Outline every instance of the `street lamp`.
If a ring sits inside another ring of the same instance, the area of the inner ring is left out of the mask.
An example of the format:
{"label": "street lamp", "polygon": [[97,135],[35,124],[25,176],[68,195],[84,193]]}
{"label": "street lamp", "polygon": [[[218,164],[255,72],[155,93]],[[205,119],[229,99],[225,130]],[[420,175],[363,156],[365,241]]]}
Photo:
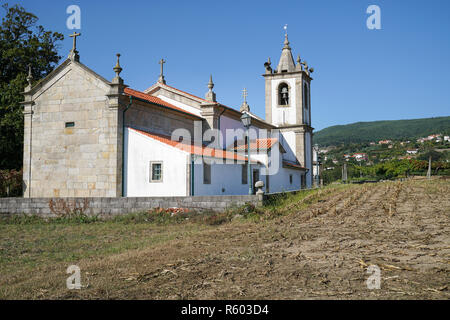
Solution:
{"label": "street lamp", "polygon": [[247,178],[249,185],[249,195],[253,194],[252,185],[251,167],[250,162],[250,145],[249,128],[251,124],[251,117],[247,112],[243,112],[243,113],[240,119],[246,129],[246,133],[247,141],[246,140],[247,156],[248,160],[247,167],[248,169],[247,174]]}
{"label": "street lamp", "polygon": [[316,182],[316,187],[319,187],[320,182],[319,169],[319,150],[319,146],[320,145],[316,144],[314,145],[314,149],[316,153],[316,174],[315,178]]}

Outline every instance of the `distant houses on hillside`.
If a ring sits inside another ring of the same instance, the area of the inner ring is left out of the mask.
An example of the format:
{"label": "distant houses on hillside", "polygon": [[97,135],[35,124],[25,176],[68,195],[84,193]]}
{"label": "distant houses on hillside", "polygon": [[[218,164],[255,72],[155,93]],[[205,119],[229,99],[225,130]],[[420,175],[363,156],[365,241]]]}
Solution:
{"label": "distant houses on hillside", "polygon": [[368,155],[365,153],[354,153],[353,155],[345,154],[344,153],[344,158],[347,162],[348,161],[352,158],[359,162],[362,161],[368,161]]}
{"label": "distant houses on hillside", "polygon": [[447,142],[450,142],[450,136],[444,136],[441,134],[432,134],[427,137],[423,137],[416,140],[418,141],[416,142],[423,143],[426,141],[431,141],[440,142],[443,140]]}

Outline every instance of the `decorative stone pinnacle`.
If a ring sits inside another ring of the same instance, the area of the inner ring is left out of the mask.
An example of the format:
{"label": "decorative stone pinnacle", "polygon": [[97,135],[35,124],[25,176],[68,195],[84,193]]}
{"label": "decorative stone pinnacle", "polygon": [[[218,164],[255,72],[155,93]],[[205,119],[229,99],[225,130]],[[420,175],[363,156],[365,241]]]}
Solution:
{"label": "decorative stone pinnacle", "polygon": [[267,62],[264,63],[264,66],[266,70],[266,74],[270,74],[272,73],[271,62],[270,57],[269,57]]}
{"label": "decorative stone pinnacle", "polygon": [[116,74],[116,77],[120,78],[120,74],[122,71],[123,70],[120,65],[119,59],[121,55],[122,54],[118,53],[116,54],[117,58],[117,62],[114,68],[113,69]]}
{"label": "decorative stone pinnacle", "polygon": [[285,36],[284,45],[283,49],[290,49],[289,44],[288,36],[286,32]]}
{"label": "decorative stone pinnacle", "polygon": [[297,58],[296,70],[298,71],[302,71],[303,69],[303,67],[301,61],[300,55],[298,55]]}
{"label": "decorative stone pinnacle", "polygon": [[209,90],[208,91],[205,96],[205,100],[216,102],[216,95],[212,90],[214,86],[213,80],[212,79],[212,75],[210,75],[210,77],[208,85]]}
{"label": "decorative stone pinnacle", "polygon": [[160,73],[159,79],[158,77],[158,82],[165,84],[166,84],[166,82],[164,78],[163,69],[163,65],[167,62],[163,59],[162,59],[158,62],[161,66]]}
{"label": "decorative stone pinnacle", "polygon": [[26,78],[29,85],[31,86],[31,83],[33,79],[31,65],[30,63],[28,66],[28,74],[27,78]]}
{"label": "decorative stone pinnacle", "polygon": [[212,90],[214,86],[213,80],[212,79],[212,75],[210,75],[210,79],[208,85],[209,91],[213,91]]}
{"label": "decorative stone pinnacle", "polygon": [[28,67],[28,74],[26,78],[27,82],[28,82],[28,86],[25,89],[25,91],[30,91],[32,87],[32,82],[33,78],[32,73],[31,64],[29,64]]}

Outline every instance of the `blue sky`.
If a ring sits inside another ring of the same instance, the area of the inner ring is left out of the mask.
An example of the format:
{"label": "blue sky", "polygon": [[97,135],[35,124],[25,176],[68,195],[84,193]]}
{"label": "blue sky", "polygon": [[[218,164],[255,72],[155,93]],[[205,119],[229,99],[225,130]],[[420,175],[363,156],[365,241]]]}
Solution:
{"label": "blue sky", "polygon": [[[283,26],[287,23],[290,42],[295,58],[298,54],[315,69],[311,91],[312,105],[312,124],[317,130],[328,126],[363,121],[450,116],[450,1],[444,0],[418,1],[382,0],[254,1],[105,1],[23,0],[19,1],[5,1],[11,4],[18,3],[39,17],[39,23],[48,29],[61,32],[67,35],[74,31],[66,28],[66,8],[73,3],[81,7],[81,36],[77,42],[82,62],[107,79],[112,79],[116,52],[121,53],[122,76],[127,84],[134,89],[143,90],[156,82],[159,72],[158,62],[162,57],[166,60],[165,75],[168,84],[202,97],[206,93],[209,76],[212,72],[218,101],[238,109],[242,101],[241,91],[245,86],[248,90],[248,102],[253,113],[265,117],[263,62],[270,56],[274,68],[278,63],[284,38]],[[368,30],[366,9],[373,3],[381,8],[381,30]],[[60,56],[66,57],[72,45],[71,39],[67,36],[60,49]]]}

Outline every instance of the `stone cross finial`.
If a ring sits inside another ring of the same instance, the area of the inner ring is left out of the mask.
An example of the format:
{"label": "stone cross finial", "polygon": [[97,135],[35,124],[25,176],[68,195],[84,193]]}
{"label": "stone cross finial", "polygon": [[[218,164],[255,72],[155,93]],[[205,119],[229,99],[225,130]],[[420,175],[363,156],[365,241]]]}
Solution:
{"label": "stone cross finial", "polygon": [[249,112],[250,110],[250,108],[246,100],[247,96],[248,96],[248,92],[246,88],[245,87],[242,91],[243,93],[242,95],[244,100],[241,106],[240,111],[241,112],[245,112],[243,111]]}
{"label": "stone cross finial", "polygon": [[79,57],[78,52],[76,49],[76,37],[81,36],[81,33],[76,33],[74,30],[74,33],[70,35],[69,36],[73,38],[73,47],[69,54],[69,58],[72,60],[79,61]]}
{"label": "stone cross finial", "polygon": [[76,52],[76,38],[77,36],[81,36],[81,33],[76,33],[74,30],[74,33],[70,35],[69,36],[73,38],[73,46],[72,51]]}
{"label": "stone cross finial", "polygon": [[164,78],[163,71],[163,67],[164,63],[165,63],[167,62],[163,59],[162,59],[158,62],[161,66],[160,75],[158,81],[159,82],[165,84],[166,82]]}
{"label": "stone cross finial", "polygon": [[248,95],[248,92],[246,88],[245,88],[242,90],[243,94],[242,95],[244,99],[244,103],[246,103],[246,99]]}

